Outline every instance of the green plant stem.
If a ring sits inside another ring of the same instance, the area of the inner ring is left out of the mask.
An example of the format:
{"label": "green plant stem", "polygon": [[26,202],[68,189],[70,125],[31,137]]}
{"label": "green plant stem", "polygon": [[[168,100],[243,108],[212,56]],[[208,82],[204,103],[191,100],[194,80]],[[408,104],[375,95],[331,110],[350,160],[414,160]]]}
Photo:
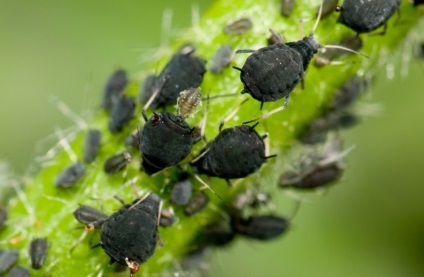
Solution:
{"label": "green plant stem", "polygon": [[[73,188],[65,190],[54,187],[53,180],[61,170],[73,162],[66,151],[57,151],[31,180],[27,181],[22,191],[16,186],[18,193],[9,203],[10,213],[7,228],[0,233],[0,247],[21,249],[20,264],[28,266],[27,248],[32,237],[47,237],[50,243],[50,251],[44,269],[32,272],[33,276],[44,276],[49,272],[51,276],[95,276],[102,271],[107,276],[117,276],[112,267],[107,266],[109,259],[101,248],[91,249],[88,245],[98,243],[98,233],[94,232],[93,237],[88,236],[71,255],[70,249],[82,232],[72,213],[81,203],[101,208],[109,215],[119,208],[120,204],[111,198],[117,194],[128,202],[134,200],[132,182],[141,194],[152,190],[162,196],[165,206],[169,206],[169,190],[166,176],[174,177],[177,169],[172,168],[152,178],[139,171],[140,160],[138,151],[132,151],[133,161],[123,173],[108,175],[103,172],[103,163],[110,156],[123,151],[126,134],[143,125],[139,106],[137,116],[122,133],[113,136],[108,129],[108,115],[102,111],[89,122],[89,128],[99,128],[103,135],[101,152],[94,163],[88,166],[86,176]],[[384,36],[363,35],[364,46],[361,52],[370,55],[370,60],[357,56],[345,57],[346,64],[319,68],[309,66],[305,79],[305,90],[298,86],[292,94],[290,103],[287,109],[263,121],[256,129],[260,134],[269,133],[270,153],[279,155],[275,160],[267,162],[259,172],[237,183],[235,187],[228,187],[225,181],[212,177],[212,188],[225,200],[222,201],[209,192],[211,203],[205,211],[192,217],[185,217],[181,208],[175,208],[179,221],[174,227],[159,229],[164,246],[158,246],[154,256],[141,267],[141,272],[146,275],[165,271],[187,252],[195,248],[194,242],[196,235],[209,223],[222,219],[222,211],[238,192],[249,186],[258,185],[262,187],[276,186],[286,154],[297,136],[308,123],[320,114],[335,92],[349,79],[363,71],[367,75],[373,75],[405,39],[409,30],[416,25],[422,14],[404,0],[401,7],[402,16],[397,22],[394,18],[389,21],[388,33]],[[151,61],[151,69],[163,68],[173,53],[183,44],[190,42],[197,47],[196,55],[210,61],[218,47],[224,43],[229,43],[236,49],[255,49],[265,46],[269,28],[282,33],[287,41],[299,40],[299,20],[304,19],[303,29],[307,32],[313,27],[318,1],[298,0],[290,18],[282,18],[279,14],[279,1],[263,0],[221,0],[216,2],[203,17],[198,26],[194,26],[183,35],[177,38],[169,48],[159,50]],[[265,104],[263,110],[259,111],[260,103],[245,95],[232,98],[224,98],[210,101],[206,133],[206,137],[210,140],[217,135],[219,123],[224,117],[236,108],[243,99],[250,98],[235,117],[224,126],[229,127],[254,118],[283,104],[284,100]],[[237,71],[227,67],[221,75],[206,73],[202,86],[202,92],[209,95],[240,92],[243,88]],[[335,21],[338,15],[334,14],[321,22],[315,35],[320,44],[339,42],[343,36],[354,33]],[[250,17],[254,24],[253,29],[240,36],[228,36],[222,32],[222,27],[240,17]],[[82,145],[87,130],[77,130],[70,142],[71,150],[82,160]],[[249,54],[238,54],[231,65],[241,67]],[[139,82],[134,82],[125,90],[128,95],[138,95]],[[206,145],[202,141],[193,150],[189,158],[182,163],[183,167]],[[199,123],[201,118],[200,113],[188,122],[193,126]],[[193,180],[197,190],[203,185]]]}

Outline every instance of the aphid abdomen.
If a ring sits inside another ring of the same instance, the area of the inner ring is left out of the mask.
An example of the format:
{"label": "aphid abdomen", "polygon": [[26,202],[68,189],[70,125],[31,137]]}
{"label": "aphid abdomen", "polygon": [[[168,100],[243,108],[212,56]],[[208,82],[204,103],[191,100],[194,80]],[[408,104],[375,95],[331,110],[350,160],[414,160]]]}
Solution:
{"label": "aphid abdomen", "polygon": [[303,77],[303,72],[301,55],[286,45],[284,44],[275,44],[268,47],[261,48],[248,57],[242,69],[241,75],[241,79],[245,86],[245,90],[249,92],[254,99],[263,102],[268,102],[275,101],[284,97],[286,98]]}
{"label": "aphid abdomen", "polygon": [[373,31],[380,27],[384,25],[387,21],[394,13],[398,8],[400,4],[400,0],[370,0],[366,2],[353,0],[344,1],[342,5],[342,10],[338,22],[343,24],[355,31],[359,33],[364,33]]}

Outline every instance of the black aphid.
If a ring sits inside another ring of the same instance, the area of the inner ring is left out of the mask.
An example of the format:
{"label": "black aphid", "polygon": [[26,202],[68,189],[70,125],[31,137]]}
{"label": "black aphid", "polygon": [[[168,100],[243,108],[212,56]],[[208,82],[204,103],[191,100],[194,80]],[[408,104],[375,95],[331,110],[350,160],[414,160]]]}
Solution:
{"label": "black aphid", "polygon": [[177,182],[174,183],[171,194],[171,198],[173,203],[177,205],[183,206],[187,204],[189,201],[191,197],[192,193],[192,185],[189,174],[187,173],[181,173],[179,177]]}
{"label": "black aphid", "polygon": [[[106,214],[101,211],[97,210],[97,209],[90,206],[82,205],[74,211],[73,214],[77,221],[86,225],[88,225],[94,222],[100,222],[105,220],[109,217]],[[97,227],[99,226],[94,226]]]}
{"label": "black aphid", "polygon": [[[153,101],[150,106],[153,110],[167,105],[175,103],[181,91],[191,88],[199,87],[203,79],[203,76],[206,71],[205,64],[207,63],[194,55],[195,48],[191,45],[188,45],[181,48],[179,52],[175,54],[156,79],[153,89],[157,88],[160,90],[158,96]],[[144,98],[142,99],[149,99],[148,97]]]}
{"label": "black aphid", "polygon": [[265,145],[263,139],[254,129],[255,126],[242,125],[225,129],[219,133],[215,139],[208,143],[206,147],[202,150],[199,157],[195,162],[191,164],[196,172],[200,174],[204,174],[213,177],[217,177],[225,179],[243,178],[259,170],[263,163],[269,158],[265,154]]}
{"label": "black aphid", "polygon": [[177,217],[175,215],[173,208],[171,207],[172,208],[163,209],[161,210],[160,215],[159,225],[163,227],[167,227],[171,226],[177,221]]}
{"label": "black aphid", "polygon": [[38,239],[33,239],[30,244],[29,251],[29,255],[31,263],[31,267],[34,269],[39,269],[43,266],[48,253],[48,242],[46,238],[36,238]]}
{"label": "black aphid", "polygon": [[[327,17],[332,14],[335,10],[338,4],[339,0],[323,0],[322,9],[321,19]],[[319,11],[318,10],[317,13],[317,17],[319,13]]]}
{"label": "black aphid", "polygon": [[178,99],[177,98],[176,111],[177,115],[183,117],[181,118],[186,118],[191,117],[200,110],[200,109],[202,105],[202,97],[201,93],[200,88],[190,88],[188,89],[180,92]]}
{"label": "black aphid", "polygon": [[289,96],[297,84],[303,80],[305,72],[311,59],[321,46],[315,40],[312,34],[297,42],[279,43],[256,50],[239,50],[235,53],[252,53],[247,59],[242,68],[233,67],[240,71],[240,78],[244,86],[242,93],[248,93],[255,99],[261,102],[261,108],[264,102],[272,102],[285,97],[287,106]]}
{"label": "black aphid", "polygon": [[121,69],[117,69],[109,78],[105,86],[103,94],[103,108],[107,110],[111,110],[114,103],[118,98],[121,93],[126,86],[128,82],[127,78],[126,71]]}
{"label": "black aphid", "polygon": [[233,241],[236,236],[236,234],[230,223],[223,221],[219,221],[221,222],[217,222],[209,224],[202,229],[198,236],[197,240],[201,245],[210,246],[216,246],[220,247],[225,246],[229,244]]}
{"label": "black aphid", "polygon": [[8,211],[4,208],[0,206],[0,231],[3,226],[4,226],[6,221],[8,217]]}
{"label": "black aphid", "polygon": [[340,16],[338,22],[343,24],[358,33],[367,33],[375,30],[384,25],[384,29],[382,33],[383,35],[385,33],[387,26],[387,22],[392,15],[397,11],[402,0],[369,0],[365,1],[349,0],[345,0],[342,5],[337,7],[336,10],[340,12]]}
{"label": "black aphid", "polygon": [[124,152],[117,154],[107,159],[104,164],[104,171],[109,174],[118,172],[126,168],[127,166],[131,161],[131,156],[129,152]]}
{"label": "black aphid", "polygon": [[135,108],[136,106],[134,97],[130,97],[123,95],[121,95],[114,104],[111,111],[109,125],[109,130],[113,133],[117,133],[122,131],[125,126],[132,118],[134,114]]}
{"label": "black aphid", "polygon": [[330,109],[333,111],[340,111],[345,109],[352,105],[355,100],[360,96],[364,88],[364,83],[360,78],[354,77],[347,81],[343,87],[337,91],[332,102],[330,104]]}
{"label": "black aphid", "polygon": [[194,132],[195,129],[190,127],[184,120],[182,117],[167,112],[159,113],[155,113],[149,120],[143,110],[143,116],[146,121],[146,123],[140,131],[140,149],[142,157],[142,170],[150,175],[169,167],[176,165],[188,156],[194,144],[202,139],[199,137],[195,137]]}
{"label": "black aphid", "polygon": [[84,162],[89,163],[93,162],[95,159],[99,151],[101,144],[101,138],[102,136],[100,130],[96,129],[93,129],[89,130],[86,136],[84,146]]}
{"label": "black aphid", "polygon": [[284,233],[289,226],[289,221],[285,218],[277,216],[271,215],[263,215],[259,216],[251,216],[245,219],[240,217],[235,217],[233,220],[233,227],[236,232],[245,236],[249,238],[260,240],[268,240],[273,239],[279,236]]}
{"label": "black aphid", "polygon": [[208,203],[209,203],[209,199],[205,193],[201,191],[199,191],[199,192],[195,194],[187,205],[184,210],[184,212],[187,216],[191,216],[201,211],[205,208],[206,208]]}
{"label": "black aphid", "polygon": [[251,29],[253,26],[253,22],[248,18],[241,18],[237,20],[225,26],[224,26],[223,30],[225,34],[232,36],[233,35],[239,35],[244,33]]}
{"label": "black aphid", "polygon": [[137,199],[130,204],[126,204],[108,218],[103,224],[101,228],[101,234],[100,245],[111,258],[111,261],[128,266],[131,272],[131,276],[139,270],[140,265],[149,259],[153,254],[155,250],[158,237],[158,222],[160,199],[157,195],[152,193],[144,199]]}
{"label": "black aphid", "polygon": [[26,268],[21,266],[17,266],[13,268],[6,277],[29,277],[30,275],[30,271]]}
{"label": "black aphid", "polygon": [[61,171],[61,172],[56,178],[54,181],[54,184],[56,187],[67,188],[73,187],[81,178],[85,175],[86,169],[85,165],[81,163],[76,163]]}
{"label": "black aphid", "polygon": [[0,249],[0,274],[2,274],[6,272],[16,264],[18,260],[19,256],[19,252],[16,250],[6,250]]}
{"label": "black aphid", "polygon": [[154,91],[154,87],[157,79],[157,76],[153,74],[149,75],[144,79],[144,80],[140,88],[139,96],[139,100],[141,104],[145,104],[149,100],[152,95]]}
{"label": "black aphid", "polygon": [[140,145],[140,143],[139,130],[135,130],[135,131],[128,135],[125,140],[125,144],[127,147],[131,147],[134,148],[139,149]]}
{"label": "black aphid", "polygon": [[294,5],[295,4],[295,0],[281,0],[280,13],[282,16],[286,17],[290,16],[291,13]]}
{"label": "black aphid", "polygon": [[323,153],[314,153],[305,159],[300,159],[299,164],[297,169],[293,171],[286,171],[280,178],[279,186],[283,188],[288,187],[292,187],[300,189],[313,189],[331,184],[342,176],[344,169],[342,158],[347,152],[341,153],[342,145],[342,141],[339,139],[334,139],[328,143]]}
{"label": "black aphid", "polygon": [[[319,67],[323,66],[327,64],[331,64],[331,61],[344,55],[348,54],[349,53],[340,49],[330,48],[328,49],[324,49],[322,52],[318,53],[314,61],[314,65],[318,67]],[[339,45],[343,47],[346,47],[350,49],[355,51],[359,51],[362,47],[363,43],[362,39],[358,36],[354,35],[355,36],[348,36],[342,39],[341,43],[337,43],[334,45]]]}
{"label": "black aphid", "polygon": [[234,52],[232,47],[228,44],[222,44],[224,45],[220,46],[212,59],[212,62],[210,68],[211,73],[216,74],[218,74],[222,72],[224,68],[228,66],[232,60],[233,58]]}
{"label": "black aphid", "polygon": [[[244,86],[242,93],[248,93],[255,99],[261,102],[261,109],[264,102],[273,102],[282,98],[286,98],[285,105],[287,107],[290,94],[293,91],[297,84],[303,81],[304,75],[312,58],[322,46],[318,44],[313,35],[318,25],[320,17],[318,17],[310,35],[298,41],[285,43],[278,43],[255,50],[237,50],[236,53],[252,53],[247,59],[242,68],[234,67],[233,68],[240,71],[240,78]],[[343,48],[342,46],[328,45],[327,48]],[[352,50],[344,48],[347,51],[352,51]]]}

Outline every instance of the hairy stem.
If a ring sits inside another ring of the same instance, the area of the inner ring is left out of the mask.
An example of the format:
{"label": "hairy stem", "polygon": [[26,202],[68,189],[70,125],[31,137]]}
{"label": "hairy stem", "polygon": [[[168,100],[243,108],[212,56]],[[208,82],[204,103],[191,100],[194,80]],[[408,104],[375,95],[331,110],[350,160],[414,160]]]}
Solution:
{"label": "hairy stem", "polygon": [[[6,229],[0,232],[1,247],[21,249],[20,264],[28,265],[27,248],[31,239],[35,237],[48,237],[50,248],[45,267],[33,274],[41,277],[49,272],[51,276],[95,276],[101,271],[106,276],[117,276],[113,268],[107,266],[109,259],[101,248],[92,249],[88,246],[98,243],[98,233],[94,232],[90,240],[90,235],[70,254],[69,249],[83,232],[71,213],[81,204],[91,205],[111,214],[121,205],[111,197],[117,195],[129,202],[134,200],[133,183],[140,194],[153,191],[162,196],[166,206],[170,206],[169,193],[171,188],[166,184],[167,176],[175,176],[177,170],[172,168],[152,178],[140,171],[139,152],[132,150],[133,161],[125,171],[110,176],[103,171],[103,162],[111,156],[125,150],[125,137],[143,124],[139,106],[137,116],[120,134],[111,134],[108,128],[108,113],[101,112],[89,122],[89,128],[98,128],[103,134],[101,152],[94,163],[88,165],[85,177],[73,188],[65,190],[54,187],[53,181],[61,170],[74,162],[68,152],[59,149],[46,159],[46,163],[32,179],[26,182],[22,189],[15,183],[16,195],[9,203],[10,214]],[[212,187],[223,200],[210,193],[211,204],[203,212],[192,217],[185,216],[181,208],[174,208],[179,221],[172,227],[159,229],[164,246],[159,246],[151,259],[143,265],[140,271],[146,275],[165,271],[187,252],[195,248],[194,242],[197,234],[212,221],[223,220],[222,211],[238,192],[249,186],[276,186],[285,160],[285,155],[302,129],[319,114],[332,98],[336,89],[341,87],[347,80],[359,74],[372,75],[382,67],[392,52],[404,41],[409,30],[417,24],[421,14],[404,0],[400,8],[402,16],[397,22],[395,18],[389,21],[388,33],[384,36],[362,35],[364,46],[361,51],[371,57],[367,59],[360,56],[348,56],[345,64],[320,68],[310,66],[305,77],[305,90],[298,86],[292,94],[289,108],[262,121],[256,129],[261,134],[269,133],[270,154],[277,154],[277,158],[266,163],[259,172],[237,183],[235,187],[229,188],[225,181],[215,178],[211,179]],[[228,42],[235,49],[257,49],[264,46],[269,35],[269,27],[281,33],[287,41],[299,40],[299,21],[303,19],[303,30],[307,33],[312,29],[319,1],[298,0],[291,16],[285,19],[279,15],[279,1],[263,0],[221,0],[215,2],[199,23],[173,42],[170,48],[160,49],[150,62],[152,70],[163,67],[175,51],[183,44],[191,43],[197,47],[196,55],[210,61],[219,46]],[[202,86],[203,94],[215,95],[240,92],[242,88],[238,71],[228,68],[220,75],[206,73]],[[239,106],[243,99],[251,97],[244,95],[210,101],[208,119],[206,127],[206,137],[210,140],[218,134],[218,127],[221,120]],[[333,15],[320,22],[315,36],[321,44],[337,42],[352,32],[336,22],[337,15]],[[266,103],[261,111],[259,102],[250,98],[233,119],[226,123],[226,127],[238,125],[283,105],[284,99],[274,103]],[[249,17],[254,23],[253,29],[242,35],[228,36],[222,32],[223,26],[242,17]],[[63,134],[62,143],[67,141],[78,160],[82,160],[82,146],[87,130],[81,129],[70,134]],[[193,150],[189,157],[181,164],[184,168],[206,144],[202,141]],[[139,83],[139,79],[126,88],[126,95],[138,95]],[[231,65],[241,67],[249,54],[237,54]],[[188,122],[192,126],[198,125],[201,119],[199,114]],[[203,186],[193,179],[196,190]]]}

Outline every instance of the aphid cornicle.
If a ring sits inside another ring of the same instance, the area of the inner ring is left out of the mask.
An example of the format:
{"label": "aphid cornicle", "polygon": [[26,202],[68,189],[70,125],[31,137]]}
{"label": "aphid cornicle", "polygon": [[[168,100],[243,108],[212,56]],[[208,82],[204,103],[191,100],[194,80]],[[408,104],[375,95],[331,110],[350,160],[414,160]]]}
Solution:
{"label": "aphid cornicle", "polygon": [[340,12],[340,16],[338,22],[346,26],[359,34],[360,33],[367,33],[375,30],[384,25],[383,35],[386,31],[388,19],[397,11],[402,0],[369,0],[365,1],[349,0],[345,0],[341,6],[337,6],[336,11]]}
{"label": "aphid cornicle", "polygon": [[130,204],[126,204],[108,218],[103,224],[101,228],[101,232],[100,245],[110,257],[112,262],[116,262],[120,264],[125,265],[130,269],[131,275],[138,272],[140,265],[148,260],[153,254],[155,250],[158,237],[158,222],[160,199],[156,194],[151,193],[145,199],[137,199]]}
{"label": "aphid cornicle", "polygon": [[[205,64],[207,62],[199,58],[194,55],[195,47],[191,45],[186,45],[179,50],[179,52],[175,54],[156,79],[153,89],[156,87],[161,90],[149,107],[153,110],[176,102],[180,92],[189,88],[195,87],[199,87],[203,79],[203,76],[206,71]],[[149,99],[149,97],[144,97],[141,99]]]}
{"label": "aphid cornicle", "polygon": [[34,269],[39,269],[43,266],[48,253],[48,242],[46,238],[36,238],[38,239],[33,239],[30,244],[29,251],[29,255],[31,262],[31,267]]}
{"label": "aphid cornicle", "polygon": [[2,274],[6,272],[16,264],[19,258],[19,252],[16,250],[6,250],[0,249],[0,274]]}
{"label": "aphid cornicle", "polygon": [[128,82],[127,78],[126,71],[121,69],[117,69],[109,78],[105,86],[103,94],[103,108],[107,110],[108,111],[112,109],[114,103],[127,84]]}
{"label": "aphid cornicle", "polygon": [[122,131],[125,126],[132,118],[136,107],[135,102],[135,98],[126,96],[122,94],[116,101],[113,105],[110,116],[109,126],[109,130],[113,133],[117,133]]}
{"label": "aphid cornicle", "polygon": [[93,162],[95,159],[97,155],[100,148],[101,142],[101,138],[102,136],[100,130],[96,129],[92,129],[90,130],[89,130],[86,136],[84,144],[84,162],[89,163]]}
{"label": "aphid cornicle", "polygon": [[265,154],[265,145],[263,139],[254,129],[255,126],[241,125],[222,130],[214,140],[210,141],[200,154],[200,158],[191,164],[193,168],[197,173],[228,180],[238,178],[243,178],[259,170],[264,162],[269,158]]}
{"label": "aphid cornicle", "polygon": [[263,215],[259,216],[251,216],[245,219],[240,217],[233,217],[233,227],[237,233],[241,234],[249,238],[260,240],[268,240],[273,239],[279,236],[285,232],[289,225],[289,221],[285,218],[277,216],[271,215]]}
{"label": "aphid cornicle", "polygon": [[68,188],[72,187],[85,175],[86,169],[85,165],[81,163],[76,163],[61,171],[59,175],[55,178],[54,183],[56,187],[64,188]]}

